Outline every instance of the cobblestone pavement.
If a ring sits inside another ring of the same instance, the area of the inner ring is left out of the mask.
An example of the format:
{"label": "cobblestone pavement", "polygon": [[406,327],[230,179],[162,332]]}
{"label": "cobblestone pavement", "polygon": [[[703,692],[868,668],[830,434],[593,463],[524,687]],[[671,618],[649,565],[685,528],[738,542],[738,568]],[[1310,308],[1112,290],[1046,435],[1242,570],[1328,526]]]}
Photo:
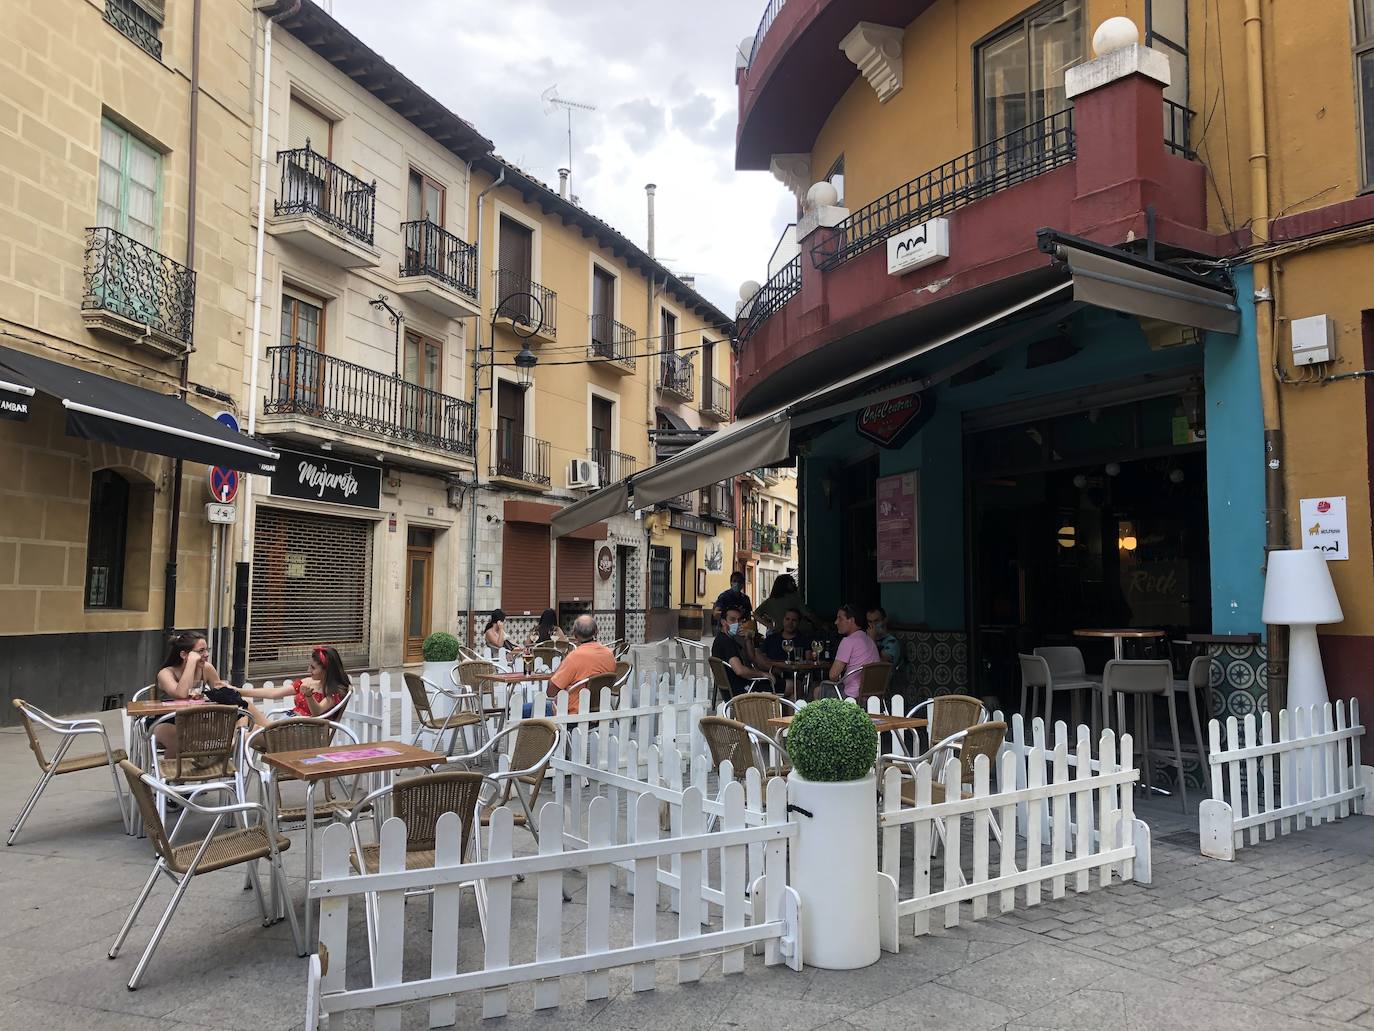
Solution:
{"label": "cobblestone pavement", "polygon": [[[1225,1029],[1374,1028],[1374,818],[1360,817],[1243,849],[1233,864],[1198,856],[1196,826],[1167,798],[1138,805],[1153,831],[1154,883],[1094,890],[915,939],[904,921],[900,952],[864,970],[843,972],[765,968],[751,956],[744,975],[723,976],[714,960],[699,985],[676,987],[672,964],[660,964],[658,991],[631,993],[625,976],[613,975],[609,1000],[582,1004],[580,978],[565,979],[561,1009],[534,1013],[529,990],[512,991],[512,1016],[481,1024],[477,999],[459,1000],[459,1027],[564,1028],[924,1029]],[[285,924],[264,929],[238,874],[227,872],[197,878],[138,992],[123,987],[168,895],[160,887],[117,962],[104,956],[151,864],[150,845],[121,835],[107,777],[99,771],[63,777],[50,789],[17,845],[0,853],[0,1027],[28,1030],[96,1027],[117,1031],[174,1028],[268,1029],[301,1027],[306,965],[295,956]],[[0,810],[6,829],[38,776],[21,731],[0,730]],[[581,882],[569,877],[564,939],[574,943],[581,933]],[[286,860],[296,899],[304,893],[298,834]],[[425,905],[408,907],[411,941],[425,936]],[[423,1007],[405,1014],[406,1028],[427,1026]],[[532,918],[515,928],[516,948],[532,934]],[[463,957],[481,941],[470,918]],[[351,955],[350,970],[366,969],[361,946]],[[533,899],[533,884],[517,885],[517,899]],[[371,1027],[356,1016],[337,1026]]]}

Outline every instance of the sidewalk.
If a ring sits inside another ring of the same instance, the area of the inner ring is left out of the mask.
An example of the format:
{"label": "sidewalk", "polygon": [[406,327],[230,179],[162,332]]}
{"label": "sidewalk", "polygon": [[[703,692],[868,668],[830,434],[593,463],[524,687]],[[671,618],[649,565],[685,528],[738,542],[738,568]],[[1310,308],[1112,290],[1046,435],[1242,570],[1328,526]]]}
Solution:
{"label": "sidewalk", "polygon": [[[459,1000],[459,1026],[478,1028],[619,1028],[900,1029],[1236,1029],[1242,1031],[1374,1026],[1374,986],[1367,977],[1374,933],[1374,818],[1362,817],[1243,849],[1233,864],[1199,857],[1196,826],[1170,798],[1139,805],[1153,832],[1154,883],[1094,891],[916,939],[903,924],[900,952],[865,970],[846,972],[765,968],[751,956],[743,976],[722,977],[718,960],[707,961],[702,984],[676,987],[671,964],[660,965],[657,991],[632,994],[625,975],[612,975],[610,1000],[583,1004],[581,978],[565,979],[561,1009],[533,1013],[529,990],[513,991],[510,1018],[482,1023],[477,998]],[[33,1030],[93,1027],[121,1031],[179,1028],[280,1029],[302,1026],[306,964],[295,957],[286,923],[262,929],[254,901],[235,872],[206,875],[193,884],[138,992],[123,988],[169,894],[159,886],[117,962],[105,953],[152,864],[150,844],[121,835],[107,776],[97,771],[62,777],[50,788],[16,845],[0,853],[0,1027]],[[22,730],[0,730],[0,810],[6,830],[38,776]],[[569,942],[579,937],[582,881],[569,877],[564,933]],[[296,846],[285,856],[294,896],[302,898],[303,857]],[[416,901],[408,921],[416,940],[425,933],[425,905]],[[421,1006],[405,1013],[404,1028],[425,1028],[427,1014]],[[481,938],[465,917],[464,958]],[[354,1017],[336,1026],[371,1028],[371,1018]],[[516,927],[517,950],[534,928]],[[517,885],[517,897],[533,897],[533,884]]]}

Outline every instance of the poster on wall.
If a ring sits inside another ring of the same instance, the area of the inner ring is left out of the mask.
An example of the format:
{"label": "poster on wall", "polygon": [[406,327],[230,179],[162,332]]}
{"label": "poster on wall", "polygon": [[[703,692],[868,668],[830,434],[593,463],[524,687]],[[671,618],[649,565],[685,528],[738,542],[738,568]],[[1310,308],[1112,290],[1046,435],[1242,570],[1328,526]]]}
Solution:
{"label": "poster on wall", "polygon": [[920,581],[918,545],[917,511],[918,503],[918,475],[915,471],[877,479],[876,488],[877,548],[877,579],[880,583]]}
{"label": "poster on wall", "polygon": [[1301,547],[1320,551],[1327,560],[1349,560],[1346,499],[1344,495],[1322,498],[1300,499]]}

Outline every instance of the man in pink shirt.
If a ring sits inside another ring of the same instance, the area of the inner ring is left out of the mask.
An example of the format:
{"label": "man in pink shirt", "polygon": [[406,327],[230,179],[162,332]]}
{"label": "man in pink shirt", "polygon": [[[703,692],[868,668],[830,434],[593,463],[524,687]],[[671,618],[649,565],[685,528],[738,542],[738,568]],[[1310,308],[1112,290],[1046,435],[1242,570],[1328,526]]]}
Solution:
{"label": "man in pink shirt", "polygon": [[829,681],[841,683],[843,694],[850,698],[857,698],[860,691],[861,667],[881,660],[876,644],[865,631],[862,610],[851,604],[844,604],[838,609],[835,621],[836,629],[843,638],[837,650],[835,659],[829,672]]}

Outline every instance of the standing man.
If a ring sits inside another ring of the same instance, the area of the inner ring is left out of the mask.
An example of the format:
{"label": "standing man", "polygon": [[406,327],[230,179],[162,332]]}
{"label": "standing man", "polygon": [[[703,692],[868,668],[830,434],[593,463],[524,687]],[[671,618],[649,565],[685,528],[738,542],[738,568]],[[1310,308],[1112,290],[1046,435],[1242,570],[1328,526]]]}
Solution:
{"label": "standing man", "polygon": [[877,646],[860,624],[860,610],[853,604],[843,604],[836,613],[835,626],[842,638],[829,673],[829,680],[840,684],[843,696],[858,699],[861,677],[860,668],[868,664],[881,661]]}
{"label": "standing man", "polygon": [[744,591],[745,579],[743,572],[735,569],[730,576],[730,588],[719,595],[714,604],[713,613],[716,620],[720,621],[724,616],[728,606],[735,606],[739,611],[741,621],[746,622],[752,618],[753,608],[751,601]]}
{"label": "standing man", "polygon": [[[615,672],[616,664],[613,652],[596,640],[598,629],[594,617],[585,613],[576,618],[571,629],[575,645],[572,651],[562,659],[558,667],[553,673],[546,690],[550,699],[556,698],[560,691],[568,690],[572,685],[592,676]],[[569,700],[569,713],[578,713],[580,695],[574,695]]]}
{"label": "standing man", "polygon": [[711,657],[723,661],[726,666],[730,697],[746,692],[755,686],[754,681],[764,681],[771,687],[772,679],[769,673],[749,665],[739,636],[742,616],[739,606],[735,604],[727,604],[722,612],[718,631],[712,644]]}

